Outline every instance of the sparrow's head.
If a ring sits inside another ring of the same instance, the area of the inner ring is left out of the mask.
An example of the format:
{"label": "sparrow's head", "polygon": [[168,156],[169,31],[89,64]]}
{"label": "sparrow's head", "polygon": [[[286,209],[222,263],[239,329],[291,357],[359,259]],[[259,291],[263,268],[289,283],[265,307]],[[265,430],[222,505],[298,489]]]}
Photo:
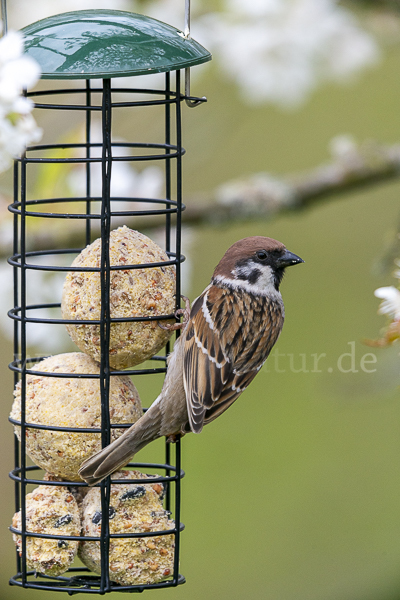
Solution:
{"label": "sparrow's head", "polygon": [[214,281],[228,284],[230,282],[255,294],[268,294],[268,292],[278,291],[286,267],[304,262],[300,257],[291,252],[280,242],[271,238],[259,236],[253,236],[238,241],[229,248],[215,269],[213,277]]}

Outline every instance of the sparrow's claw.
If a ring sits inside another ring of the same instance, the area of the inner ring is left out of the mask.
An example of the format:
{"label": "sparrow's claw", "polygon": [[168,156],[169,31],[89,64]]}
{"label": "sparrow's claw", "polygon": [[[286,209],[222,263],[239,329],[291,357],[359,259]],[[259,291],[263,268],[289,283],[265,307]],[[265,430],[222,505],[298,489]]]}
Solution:
{"label": "sparrow's claw", "polygon": [[179,433],[175,433],[177,434],[172,434],[166,437],[166,442],[169,443],[177,443],[178,440],[182,437],[184,437]]}
{"label": "sparrow's claw", "polygon": [[183,319],[182,328],[184,329],[186,326],[188,322],[190,317],[191,307],[190,301],[187,297],[182,295],[181,298],[184,300],[185,304],[185,308],[183,309],[179,309],[175,314],[177,317],[177,313],[183,315]]}
{"label": "sparrow's claw", "polygon": [[177,330],[182,328],[182,324],[180,323],[170,324],[166,324],[162,325],[160,322],[157,322],[159,327],[164,330],[171,331]]}
{"label": "sparrow's claw", "polygon": [[183,316],[183,319],[182,323],[168,324],[163,325],[158,321],[158,326],[163,329],[168,331],[172,331],[180,329],[185,329],[189,319],[190,315],[191,308],[190,301],[187,297],[181,296],[185,303],[185,308],[180,308],[174,313],[176,318]]}

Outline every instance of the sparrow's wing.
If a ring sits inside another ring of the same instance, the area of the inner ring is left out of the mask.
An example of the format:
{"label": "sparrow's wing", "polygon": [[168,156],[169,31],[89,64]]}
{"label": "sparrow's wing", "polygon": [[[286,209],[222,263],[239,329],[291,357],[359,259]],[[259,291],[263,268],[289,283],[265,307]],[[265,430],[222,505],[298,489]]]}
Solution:
{"label": "sparrow's wing", "polygon": [[[215,419],[221,414],[227,410],[250,383],[258,372],[257,370],[247,372],[245,375],[239,377],[235,376],[230,378],[225,386],[221,395],[211,408],[207,409],[204,416],[204,424],[208,424]],[[240,379],[240,385],[238,384]]]}
{"label": "sparrow's wing", "polygon": [[232,366],[228,358],[225,354],[214,331],[213,326],[208,314],[204,313],[203,306],[204,300],[208,294],[210,287],[193,303],[190,320],[185,331],[184,372],[184,383],[186,395],[190,427],[193,432],[199,433],[202,429],[207,408],[211,408],[221,395],[225,384],[232,371]]}
{"label": "sparrow's wing", "polygon": [[239,290],[231,290],[213,285],[208,287],[193,305],[189,322],[185,331],[184,380],[190,429],[197,434],[202,430],[203,424],[213,420],[228,408],[249,384],[263,364],[279,334],[283,323],[282,309],[271,307],[269,299],[252,297],[253,318],[249,319],[247,303],[249,295]]}

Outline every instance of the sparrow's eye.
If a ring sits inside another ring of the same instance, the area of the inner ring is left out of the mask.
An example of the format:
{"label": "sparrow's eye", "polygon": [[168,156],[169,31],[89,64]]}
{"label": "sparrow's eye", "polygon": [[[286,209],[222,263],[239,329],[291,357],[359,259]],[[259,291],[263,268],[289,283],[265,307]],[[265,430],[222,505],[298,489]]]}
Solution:
{"label": "sparrow's eye", "polygon": [[256,252],[257,258],[262,261],[264,261],[266,260],[268,256],[266,251],[262,250]]}

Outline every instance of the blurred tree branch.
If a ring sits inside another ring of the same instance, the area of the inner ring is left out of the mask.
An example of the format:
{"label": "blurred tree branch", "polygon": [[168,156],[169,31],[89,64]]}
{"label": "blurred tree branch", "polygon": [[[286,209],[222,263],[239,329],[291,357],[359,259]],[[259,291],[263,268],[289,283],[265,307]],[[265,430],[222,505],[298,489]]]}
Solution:
{"label": "blurred tree branch", "polygon": [[400,145],[386,146],[371,142],[356,145],[353,141],[343,137],[334,139],[332,161],[299,174],[276,178],[266,173],[258,173],[249,177],[226,183],[213,193],[207,206],[197,206],[193,212],[188,208],[188,212],[184,216],[184,222],[196,225],[206,222],[216,223],[249,220],[267,219],[287,211],[296,211],[324,201],[331,197],[340,195],[353,190],[392,179],[400,176]]}
{"label": "blurred tree branch", "polygon": [[[187,206],[183,216],[183,224],[193,226],[230,224],[237,222],[267,220],[286,212],[298,211],[342,195],[351,191],[390,180],[400,176],[400,144],[390,145],[380,145],[375,142],[367,142],[357,145],[350,139],[342,137],[334,140],[332,146],[333,156],[331,161],[299,174],[280,177],[274,177],[265,172],[257,173],[248,177],[228,182],[202,198],[185,198]],[[32,235],[29,246],[31,250],[48,248],[80,246],[82,242],[82,236],[74,221],[64,221],[49,228],[47,219],[43,219],[42,226],[37,228],[37,235]],[[134,228],[139,226],[142,231],[156,228],[164,223],[165,216],[127,218],[125,223]],[[3,248],[3,254],[7,253],[9,249]]]}

